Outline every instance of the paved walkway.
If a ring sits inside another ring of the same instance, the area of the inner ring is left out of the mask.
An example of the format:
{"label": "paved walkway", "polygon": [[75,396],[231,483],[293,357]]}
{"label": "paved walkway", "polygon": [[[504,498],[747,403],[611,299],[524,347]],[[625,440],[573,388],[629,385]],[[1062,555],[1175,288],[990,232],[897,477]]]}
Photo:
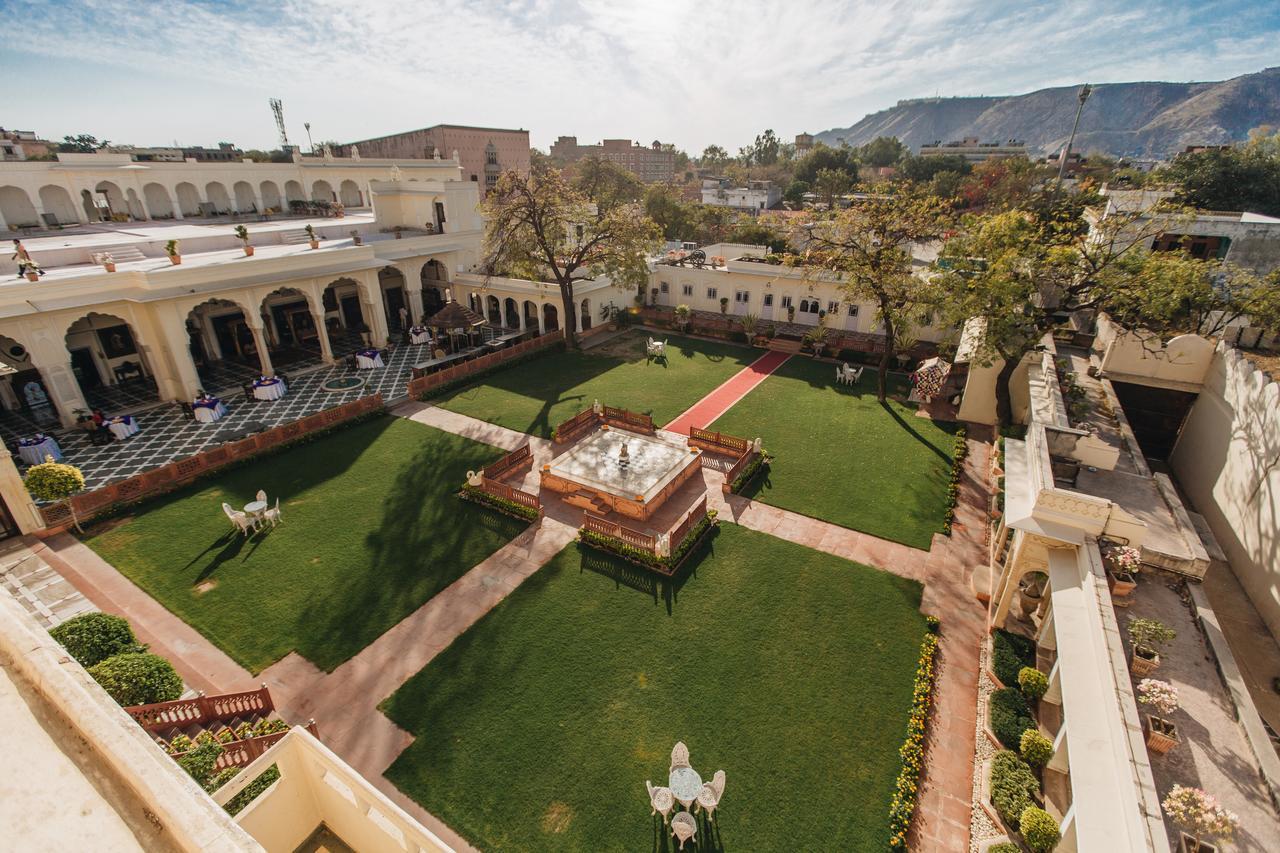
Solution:
{"label": "paved walkway", "polygon": [[667,430],[687,436],[691,428],[706,428],[728,410],[790,358],[790,354],[776,351],[768,351],[752,363],[727,380],[663,428]]}

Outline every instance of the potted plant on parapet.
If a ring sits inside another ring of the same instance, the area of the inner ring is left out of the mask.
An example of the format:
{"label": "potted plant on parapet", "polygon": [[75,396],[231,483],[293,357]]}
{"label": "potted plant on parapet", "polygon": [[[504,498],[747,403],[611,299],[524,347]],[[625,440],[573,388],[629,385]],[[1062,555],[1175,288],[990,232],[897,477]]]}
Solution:
{"label": "potted plant on parapet", "polygon": [[788,305],[786,309],[788,322],[793,322],[795,315],[795,309],[794,305]]}
{"label": "potted plant on parapet", "polygon": [[1136,587],[1136,576],[1140,563],[1140,554],[1137,549],[1127,546],[1112,545],[1105,548],[1103,554],[1110,580],[1110,590],[1113,597],[1127,597]]}
{"label": "potted plant on parapet", "polygon": [[244,225],[237,225],[234,230],[235,236],[242,241],[244,253],[246,257],[251,257],[254,253],[254,247],[249,244],[249,233],[247,229]]}
{"label": "potted plant on parapet", "polygon": [[1180,828],[1179,852],[1184,853],[1214,853],[1218,848],[1206,839],[1230,841],[1239,823],[1238,816],[1224,808],[1214,797],[1203,790],[1175,784],[1161,804],[1171,820]]}
{"label": "potted plant on parapet", "polygon": [[[24,485],[31,496],[37,500],[49,502],[62,501],[83,490],[85,485],[84,477],[81,471],[73,465],[54,461],[52,455],[46,455],[46,461],[30,467],[23,480]],[[76,528],[82,532],[75,510],[74,503],[69,501],[67,505]]]}
{"label": "potted plant on parapet", "polygon": [[749,313],[742,316],[739,320],[742,330],[748,341],[757,346],[761,345],[760,340],[760,336],[757,331],[759,320],[758,315]]}
{"label": "potted plant on parapet", "polygon": [[674,319],[676,327],[682,331],[686,331],[691,321],[691,310],[689,306],[685,304],[679,304],[674,310]]}
{"label": "potted plant on parapet", "polygon": [[101,262],[106,272],[113,273],[116,271],[116,265],[113,256],[109,253],[104,253],[101,258]]}
{"label": "potted plant on parapet", "polygon": [[362,238],[357,230],[353,230],[349,233],[353,241],[353,245],[358,246],[364,245]]}
{"label": "potted plant on parapet", "polygon": [[826,346],[826,340],[829,330],[823,325],[818,325],[804,335],[805,342],[808,342],[813,351],[813,356],[817,358],[821,357],[822,353]]}
{"label": "potted plant on parapet", "polygon": [[1175,724],[1164,718],[1178,709],[1178,698],[1176,688],[1169,682],[1147,678],[1138,683],[1138,702],[1153,709],[1157,713],[1148,715],[1143,728],[1146,734],[1146,745],[1150,751],[1160,754],[1166,753],[1179,743],[1179,738]]}
{"label": "potted plant on parapet", "polygon": [[721,297],[719,300],[720,310],[722,315],[726,314],[729,301],[728,297]]}
{"label": "potted plant on parapet", "polygon": [[182,261],[179,241],[175,239],[171,239],[166,242],[164,249],[172,265],[180,265]]}
{"label": "potted plant on parapet", "polygon": [[1130,662],[1131,672],[1136,676],[1144,676],[1158,668],[1160,664],[1159,649],[1177,636],[1175,631],[1160,621],[1146,618],[1133,618],[1128,625],[1128,631],[1132,646]]}
{"label": "potted plant on parapet", "polygon": [[307,235],[310,246],[310,248],[314,250],[319,248],[319,240],[315,233],[314,228],[311,224],[305,226],[304,230]]}

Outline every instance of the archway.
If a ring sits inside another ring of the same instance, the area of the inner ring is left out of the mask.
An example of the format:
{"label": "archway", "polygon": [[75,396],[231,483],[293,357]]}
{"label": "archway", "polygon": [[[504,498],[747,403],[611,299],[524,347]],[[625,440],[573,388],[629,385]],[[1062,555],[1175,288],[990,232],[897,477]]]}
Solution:
{"label": "archway", "polygon": [[278,185],[272,181],[262,181],[259,188],[265,213],[268,209],[282,210],[283,204]]}
{"label": "archway", "polygon": [[592,322],[589,299],[584,298],[581,303],[579,315],[579,322],[583,331],[590,330]]}
{"label": "archway", "polygon": [[504,325],[510,329],[518,329],[520,326],[519,307],[516,300],[512,298],[506,298],[504,301]]}
{"label": "archway", "polygon": [[334,196],[331,185],[326,180],[318,180],[313,183],[311,197],[312,201],[325,203],[328,204],[333,202]]}
{"label": "archway", "polygon": [[94,197],[94,203],[102,211],[104,219],[111,220],[118,216],[128,215],[129,211],[128,204],[124,195],[116,183],[108,181],[102,181],[95,186]]}
{"label": "archway", "polygon": [[85,213],[87,221],[92,222],[103,221],[109,217],[104,200],[88,190],[85,189],[81,191],[81,206]]}
{"label": "archway", "polygon": [[186,182],[177,183],[175,190],[179,208],[184,217],[199,215],[201,202],[198,190],[192,183]]}
{"label": "archway", "polygon": [[174,217],[174,208],[168,192],[162,185],[153,182],[145,185],[143,191],[145,202],[152,219],[169,219]]}
{"label": "archway", "polygon": [[58,412],[53,404],[49,385],[33,361],[31,353],[23,344],[6,336],[0,336],[0,362],[15,371],[0,378],[0,432],[9,445],[20,438],[30,437],[32,433],[58,427],[60,423]]}
{"label": "archway", "polygon": [[322,294],[326,331],[332,352],[339,357],[370,344],[372,327],[364,313],[363,299],[356,281],[344,277],[328,283]]}
{"label": "archway", "polygon": [[532,301],[525,301],[523,304],[523,328],[527,330],[536,330],[539,326],[539,312],[537,304]]}
{"label": "archway", "polygon": [[501,304],[496,296],[489,294],[485,301],[485,309],[484,314],[486,319],[491,325],[500,326],[502,317]]}
{"label": "archway", "polygon": [[294,202],[301,204],[305,203],[307,200],[301,183],[295,180],[288,180],[285,185],[285,204],[290,208],[294,206]]}
{"label": "archway", "polygon": [[40,201],[46,215],[53,217],[58,224],[69,224],[78,222],[79,218],[70,194],[65,188],[54,185],[46,185],[39,190]]}
{"label": "archway", "polygon": [[362,206],[362,199],[360,190],[356,183],[351,180],[345,180],[340,184],[339,193],[339,197],[342,204],[346,207],[354,208]]}
{"label": "archway", "polygon": [[239,303],[215,298],[196,305],[188,312],[187,325],[191,353],[203,390],[211,392],[238,388],[261,372],[262,366],[254,333],[248,322],[246,311]]}
{"label": "archway", "polygon": [[238,212],[256,212],[256,203],[252,186],[247,181],[237,181],[233,186],[233,190],[235,202],[235,207]]}
{"label": "archway", "polygon": [[266,341],[272,364],[276,369],[307,367],[320,364],[322,360],[322,350],[310,300],[305,293],[295,288],[283,287],[275,290],[264,297],[260,305],[260,312],[263,317]]}
{"label": "archway", "polygon": [[219,182],[210,182],[206,185],[205,192],[208,203],[212,206],[214,214],[225,214],[230,212],[232,208],[231,200],[224,185]]}
{"label": "archway", "polygon": [[558,312],[556,307],[549,303],[544,303],[543,310],[544,327],[546,332],[550,332],[559,330],[558,317]]}
{"label": "archway", "polygon": [[[379,270],[378,277],[382,295],[388,331],[402,331],[411,325],[410,309],[405,278],[399,269],[389,266]],[[400,309],[404,309],[403,316]]]}
{"label": "archway", "polygon": [[146,210],[142,204],[137,192],[134,188],[129,188],[126,192],[126,202],[130,218],[136,221],[144,221],[148,218]]}
{"label": "archway", "polygon": [[26,192],[18,187],[10,186],[0,187],[0,215],[9,227],[32,227],[40,225],[40,220],[35,208]]}
{"label": "archway", "polygon": [[65,335],[65,343],[70,358],[71,370],[79,385],[82,396],[93,407],[112,413],[128,411],[157,402],[159,395],[152,371],[130,324],[118,316],[92,312],[70,324]]}

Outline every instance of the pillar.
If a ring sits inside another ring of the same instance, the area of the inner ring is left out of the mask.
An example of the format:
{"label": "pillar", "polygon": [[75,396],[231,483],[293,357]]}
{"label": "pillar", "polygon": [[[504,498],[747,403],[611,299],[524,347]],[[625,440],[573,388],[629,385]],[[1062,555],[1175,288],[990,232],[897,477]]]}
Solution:
{"label": "pillar", "polygon": [[24,535],[44,528],[44,523],[23,483],[9,451],[0,446],[0,495],[19,529]]}
{"label": "pillar", "polygon": [[84,397],[68,361],[54,366],[38,366],[47,389],[50,400],[63,425],[69,428],[75,425],[75,410],[90,411],[90,406]]}
{"label": "pillar", "polygon": [[543,308],[543,306],[540,302],[537,306],[537,318],[539,334],[540,336],[546,334],[545,321],[545,314]]}
{"label": "pillar", "polygon": [[407,266],[398,266],[397,268],[404,278],[406,299],[410,317],[411,324],[416,324],[422,319],[424,314],[423,287],[420,274],[414,272]]}
{"label": "pillar", "polygon": [[202,387],[190,350],[190,338],[185,325],[185,313],[171,307],[160,307],[152,319],[145,338],[155,344],[144,348],[151,357],[149,361],[157,385],[159,396],[163,399],[192,400]]}
{"label": "pillar", "polygon": [[522,299],[518,304],[517,308],[518,320],[518,327],[521,332],[526,331],[527,321],[525,314],[525,304]]}
{"label": "pillar", "polygon": [[321,351],[321,356],[323,361],[328,364],[333,363],[334,359],[327,329],[323,307],[317,311],[313,310],[311,316],[318,332],[318,339]]}
{"label": "pillar", "polygon": [[261,322],[254,324],[251,318],[247,318],[254,337],[255,346],[258,352],[261,373],[268,376],[273,375],[274,371],[270,358],[265,331]]}
{"label": "pillar", "polygon": [[357,291],[361,298],[364,321],[370,332],[371,344],[376,347],[382,347],[388,339],[388,330],[386,320],[385,306],[376,272],[362,276],[358,283]]}

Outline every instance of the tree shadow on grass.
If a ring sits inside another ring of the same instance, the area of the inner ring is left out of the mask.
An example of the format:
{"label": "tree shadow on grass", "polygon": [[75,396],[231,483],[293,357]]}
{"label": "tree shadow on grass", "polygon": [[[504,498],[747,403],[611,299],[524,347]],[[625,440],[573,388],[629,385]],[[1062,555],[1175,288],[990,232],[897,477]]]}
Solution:
{"label": "tree shadow on grass", "polygon": [[626,588],[641,592],[650,597],[655,605],[661,603],[666,609],[668,616],[672,614],[680,592],[688,581],[696,575],[697,567],[708,555],[714,553],[713,539],[718,535],[719,527],[713,526],[684,561],[674,575],[667,576],[614,555],[609,554],[581,543],[576,544],[580,559],[580,572],[586,570],[613,580],[616,588]]}
{"label": "tree shadow on grass", "polygon": [[[901,426],[908,433],[931,452],[949,465],[952,461],[952,457],[935,446],[911,425],[897,412],[892,404],[886,402],[880,404],[881,408]],[[955,425],[935,424],[939,428],[954,435]]]}

